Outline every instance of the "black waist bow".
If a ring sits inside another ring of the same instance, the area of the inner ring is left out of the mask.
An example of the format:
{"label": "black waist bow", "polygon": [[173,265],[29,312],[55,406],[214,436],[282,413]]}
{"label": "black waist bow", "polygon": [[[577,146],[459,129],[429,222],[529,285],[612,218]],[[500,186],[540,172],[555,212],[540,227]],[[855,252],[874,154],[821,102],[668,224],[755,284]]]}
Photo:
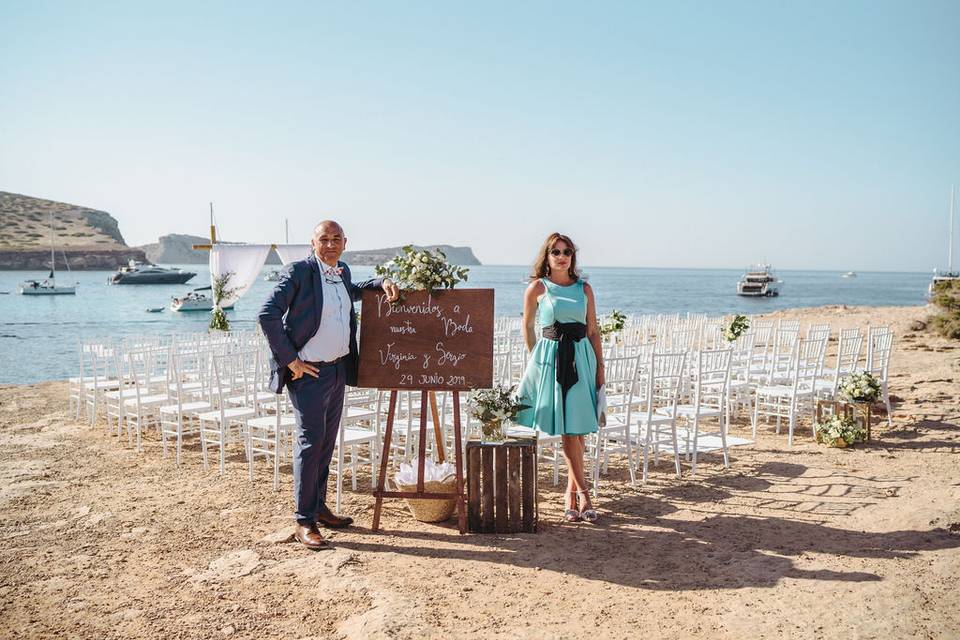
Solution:
{"label": "black waist bow", "polygon": [[568,389],[575,385],[579,380],[576,368],[574,344],[586,336],[586,324],[577,322],[569,322],[565,323],[555,322],[553,325],[542,327],[542,337],[558,342],[556,369],[556,378],[561,387],[564,401]]}

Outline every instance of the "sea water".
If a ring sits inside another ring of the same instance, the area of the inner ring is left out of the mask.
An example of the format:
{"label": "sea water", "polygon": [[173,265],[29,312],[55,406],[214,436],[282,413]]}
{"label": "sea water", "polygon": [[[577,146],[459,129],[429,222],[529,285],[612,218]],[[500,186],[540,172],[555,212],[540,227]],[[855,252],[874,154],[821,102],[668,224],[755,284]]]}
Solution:
{"label": "sea water", "polygon": [[[16,293],[17,284],[24,279],[42,279],[46,272],[0,271],[0,383],[25,383],[64,378],[77,374],[79,340],[129,336],[206,331],[210,314],[203,312],[175,313],[170,310],[170,298],[210,284],[207,265],[183,265],[198,275],[185,285],[107,285],[111,272],[93,271],[58,274],[58,284],[78,283],[76,296],[23,296]],[[776,275],[784,281],[779,298],[745,298],[735,295],[738,270],[584,267],[584,272],[594,289],[600,316],[615,309],[628,313],[656,313],[693,312],[719,315],[733,313],[757,314],[785,308],[834,304],[890,306],[924,305],[929,274],[862,272],[855,278],[842,278],[840,272],[810,271],[779,271]],[[494,288],[497,315],[520,315],[529,268],[521,266],[471,266],[466,287]],[[262,277],[277,267],[267,267],[228,317],[235,328],[252,330],[260,305],[275,285]],[[352,267],[355,282],[373,276],[373,267]],[[161,313],[149,313],[147,308],[165,307]]]}

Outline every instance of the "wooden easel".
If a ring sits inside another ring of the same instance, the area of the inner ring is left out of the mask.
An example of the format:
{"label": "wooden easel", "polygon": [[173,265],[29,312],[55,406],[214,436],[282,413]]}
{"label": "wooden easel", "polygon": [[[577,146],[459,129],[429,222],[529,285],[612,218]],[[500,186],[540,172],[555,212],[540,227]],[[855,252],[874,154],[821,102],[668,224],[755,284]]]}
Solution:
{"label": "wooden easel", "polygon": [[378,531],[384,498],[456,499],[459,532],[463,535],[466,531],[466,511],[464,488],[459,391],[453,391],[454,432],[456,477],[456,494],[426,492],[424,485],[424,473],[427,433],[426,426],[427,416],[426,411],[429,404],[433,416],[434,432],[438,445],[437,449],[441,462],[445,458],[441,431],[435,396],[433,392],[425,389],[421,390],[421,395],[417,486],[415,491],[387,491],[385,484],[398,396],[398,390],[394,389],[390,391],[387,420],[377,484],[373,494],[376,500],[372,527],[372,531]]}

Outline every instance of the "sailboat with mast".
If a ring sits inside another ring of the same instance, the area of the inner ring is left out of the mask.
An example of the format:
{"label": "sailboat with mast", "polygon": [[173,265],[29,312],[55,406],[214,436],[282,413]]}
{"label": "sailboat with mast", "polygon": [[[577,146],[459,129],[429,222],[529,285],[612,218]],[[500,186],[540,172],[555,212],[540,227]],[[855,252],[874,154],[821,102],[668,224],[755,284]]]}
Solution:
{"label": "sailboat with mast", "polygon": [[954,232],[955,224],[954,220],[955,208],[955,189],[951,187],[949,231],[948,236],[948,266],[946,271],[942,271],[934,269],[933,277],[928,288],[928,298],[932,299],[935,293],[939,283],[948,282],[960,281],[960,273],[954,268]]}
{"label": "sailboat with mast", "polygon": [[[50,264],[51,269],[48,277],[42,281],[32,280],[27,280],[18,284],[18,293],[25,295],[76,295],[76,286],[59,286],[56,284],[55,269],[54,229],[53,218],[53,213],[50,211],[50,253],[51,257]],[[66,255],[64,252],[64,260],[66,264]]]}

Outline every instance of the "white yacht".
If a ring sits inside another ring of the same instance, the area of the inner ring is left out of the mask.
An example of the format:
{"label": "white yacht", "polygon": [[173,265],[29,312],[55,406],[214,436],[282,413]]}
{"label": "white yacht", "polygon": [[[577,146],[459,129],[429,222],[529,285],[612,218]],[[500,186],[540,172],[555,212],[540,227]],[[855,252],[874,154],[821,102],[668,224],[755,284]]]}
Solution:
{"label": "white yacht", "polygon": [[943,271],[934,268],[932,279],[928,287],[927,299],[932,299],[935,293],[938,283],[947,282],[960,281],[960,272],[955,269],[953,264],[954,230],[954,190],[951,186],[950,212],[948,242],[948,265],[947,270]]}
{"label": "white yacht", "polygon": [[856,273],[852,271],[849,271],[845,273],[840,277],[847,278],[853,278],[858,277]]}
{"label": "white yacht", "polygon": [[769,264],[750,265],[737,284],[737,294],[741,296],[756,297],[771,297],[778,296],[784,282],[776,278]]}
{"label": "white yacht", "polygon": [[[50,236],[51,270],[48,277],[43,280],[27,280],[20,283],[17,289],[19,294],[32,296],[49,295],[76,295],[76,286],[70,286],[57,285],[55,277],[55,266],[53,213],[51,211],[50,216]],[[64,252],[64,259],[66,263],[66,255]],[[69,265],[67,265],[69,272]]]}
{"label": "white yacht", "polygon": [[[195,289],[191,291],[184,296],[171,298],[171,310],[175,312],[204,311],[209,312],[213,310],[213,298],[204,292],[212,290],[210,286]],[[229,305],[223,309],[228,310],[233,309],[233,305]]]}

